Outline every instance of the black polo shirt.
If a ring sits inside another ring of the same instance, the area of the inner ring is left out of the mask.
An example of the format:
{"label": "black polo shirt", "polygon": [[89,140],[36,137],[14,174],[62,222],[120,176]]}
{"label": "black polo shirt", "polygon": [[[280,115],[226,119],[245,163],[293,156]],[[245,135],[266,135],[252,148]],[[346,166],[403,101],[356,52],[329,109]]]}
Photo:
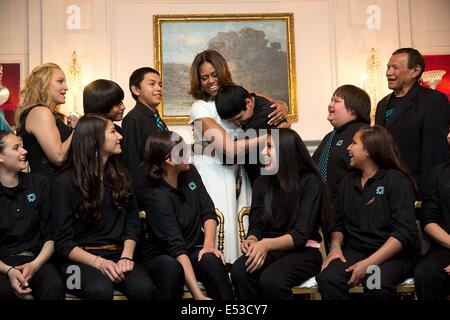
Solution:
{"label": "black polo shirt", "polygon": [[141,180],[143,191],[139,200],[141,206],[145,209],[146,215],[146,221],[150,227],[149,230],[149,237],[145,239],[142,245],[142,254],[145,261],[153,258],[158,255],[167,254],[175,258],[182,254],[188,254],[190,250],[197,246],[202,246],[204,241],[204,234],[202,228],[205,221],[209,219],[214,219],[217,221],[214,204],[204,186],[200,176],[195,167],[191,165],[191,170],[179,174],[178,180],[178,188],[174,188],[162,179],[153,185],[152,183],[143,179]]}
{"label": "black polo shirt", "polygon": [[121,143],[122,148],[121,159],[130,172],[134,181],[142,173],[139,166],[144,157],[145,142],[149,136],[155,133],[168,130],[166,124],[159,118],[161,123],[157,124],[157,118],[158,114],[154,113],[150,108],[138,101],[135,107],[124,117],[122,124],[122,131],[123,139]]}
{"label": "black polo shirt", "polygon": [[446,163],[438,164],[431,170],[429,176],[423,189],[423,194],[422,207],[419,216],[423,227],[430,223],[436,223],[445,231],[450,234],[450,163]]}
{"label": "black polo shirt", "polygon": [[[302,176],[299,182],[299,192],[298,196],[300,205],[294,214],[295,223],[292,228],[288,228],[288,223],[285,217],[285,204],[282,198],[282,192],[276,176],[260,176],[255,182],[252,197],[252,203],[249,218],[249,228],[248,235],[253,235],[260,240],[263,238],[273,238],[282,236],[288,234],[292,236],[296,248],[303,248],[308,240],[314,240],[321,243],[321,237],[319,233],[319,228],[322,206],[322,187],[320,178],[310,173]],[[268,186],[273,184],[273,190],[271,204],[271,208],[273,217],[271,225],[265,225],[263,221],[264,204],[265,199],[268,195]]]}
{"label": "black polo shirt", "polygon": [[52,190],[53,218],[56,229],[55,234],[55,243],[57,252],[66,258],[75,246],[98,246],[110,244],[122,244],[127,239],[138,241],[140,234],[140,225],[137,205],[134,198],[127,207],[121,210],[117,209],[112,202],[110,183],[105,180],[104,185],[104,190],[102,214],[102,220],[96,223],[86,223],[80,220],[77,216],[77,211],[82,199],[80,190],[75,184],[74,170],[70,169],[62,174],[55,180],[55,184]]}
{"label": "black polo shirt", "polygon": [[[331,145],[328,162],[327,178],[326,182],[332,197],[333,202],[336,195],[339,183],[346,175],[353,171],[349,164],[349,157],[347,147],[351,144],[353,136],[358,129],[368,124],[359,120],[355,120],[347,123],[339,128],[336,128],[336,132]],[[315,163],[318,164],[321,155],[331,133],[331,132],[325,136],[312,156]]]}
{"label": "black polo shirt", "polygon": [[392,236],[401,242],[404,250],[416,250],[417,240],[414,205],[415,199],[414,189],[409,179],[398,170],[385,170],[379,169],[375,175],[367,181],[363,189],[361,187],[361,171],[355,172],[344,178],[339,186],[336,204],[335,230],[344,234],[344,243],[357,250],[371,254],[377,250]]}
{"label": "black polo shirt", "polygon": [[49,240],[53,239],[49,222],[50,212],[50,203],[49,182],[44,176],[28,173],[19,173],[19,183],[16,187],[8,188],[0,184],[0,259],[25,251],[31,251],[38,254],[45,242]]}

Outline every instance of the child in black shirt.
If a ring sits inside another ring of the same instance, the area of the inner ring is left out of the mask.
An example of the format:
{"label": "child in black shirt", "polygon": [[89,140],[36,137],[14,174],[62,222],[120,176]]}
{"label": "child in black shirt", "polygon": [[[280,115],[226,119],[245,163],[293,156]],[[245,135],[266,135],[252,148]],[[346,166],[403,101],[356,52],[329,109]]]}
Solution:
{"label": "child in black shirt", "polygon": [[261,175],[255,182],[252,195],[252,202],[249,218],[249,230],[246,238],[241,244],[242,255],[233,265],[231,275],[237,298],[245,300],[265,299],[276,300],[289,300],[293,298],[291,289],[317,274],[320,270],[322,256],[319,249],[322,238],[319,232],[320,225],[327,231],[330,223],[329,204],[327,200],[326,187],[302,140],[295,131],[287,129],[273,129],[268,137],[267,146],[263,151],[267,173],[271,175]]}
{"label": "child in black shirt", "polygon": [[53,217],[56,228],[55,241],[57,251],[67,264],[60,267],[67,278],[72,274],[65,271],[68,266],[77,265],[80,271],[80,284],[68,289],[75,294],[89,300],[112,300],[114,287],[118,289],[129,299],[144,300],[152,298],[153,283],[143,267],[134,261],[134,251],[141,232],[137,205],[132,193],[130,178],[117,156],[121,153],[121,137],[110,120],[99,114],[88,114],[80,118],[74,133],[69,158],[72,167],[56,178],[53,190]]}
{"label": "child in black shirt", "polygon": [[[143,242],[143,253],[144,265],[149,273],[156,278],[167,277],[165,286],[169,280],[175,294],[177,290],[175,281],[182,275],[179,285],[179,292],[181,297],[184,269],[184,281],[195,300],[203,300],[207,299],[198,286],[197,279],[203,283],[209,298],[223,300],[233,300],[232,286],[224,265],[224,255],[214,246],[217,223],[217,218],[214,205],[204,186],[199,174],[193,165],[186,164],[187,150],[179,147],[185,146],[181,137],[170,131],[153,134],[148,138],[145,148],[144,170],[145,176],[140,182],[142,190],[139,201],[146,212],[146,220],[150,228],[149,237]],[[154,264],[161,264],[161,256],[169,264],[173,274],[165,270],[166,266],[159,268]],[[181,272],[172,266],[174,262],[182,267]]]}
{"label": "child in black shirt", "polygon": [[[366,297],[374,299],[387,299],[395,297],[397,285],[412,276],[417,249],[417,240],[414,205],[415,200],[414,181],[401,161],[393,137],[383,127],[377,126],[371,127],[367,126],[361,128],[355,133],[352,143],[348,148],[350,159],[350,165],[358,170],[344,178],[339,186],[336,202],[336,212],[334,230],[331,235],[331,250],[323,264],[321,273],[316,277],[322,298],[328,300],[347,300],[351,298],[348,289],[361,283]],[[369,273],[378,268],[369,282],[368,280]]]}
{"label": "child in black shirt", "polygon": [[[258,136],[259,134],[258,130],[263,129],[282,128],[286,128],[290,126],[285,117],[276,124],[269,124],[269,116],[273,111],[272,107],[273,103],[264,97],[249,92],[241,86],[237,85],[228,85],[221,88],[216,96],[215,102],[218,114],[221,118],[234,123],[237,126],[242,128],[245,132],[245,136],[249,137]],[[245,169],[253,186],[255,179],[260,176],[260,171],[262,164],[255,161],[258,158],[255,154],[254,157],[248,157],[245,161]],[[238,140],[241,137],[237,136]]]}
{"label": "child in black shirt", "polygon": [[0,130],[0,300],[11,299],[17,299],[31,293],[38,300],[63,300],[65,291],[63,281],[57,269],[49,260],[54,251],[54,243],[49,221],[50,211],[50,193],[48,180],[44,176],[20,172],[27,167],[26,157],[27,151],[23,148],[21,140],[17,136]]}
{"label": "child in black shirt", "polygon": [[[268,123],[268,117],[273,111],[272,107],[273,103],[264,97],[248,92],[244,87],[237,85],[229,85],[221,88],[216,96],[216,105],[217,111],[220,117],[234,123],[237,126],[241,126],[243,130],[250,129],[268,129],[278,127],[280,128],[289,126],[285,117],[276,125]],[[282,127],[279,125],[283,123]]]}
{"label": "child in black shirt", "polygon": [[[144,146],[146,141],[149,136],[155,133],[168,130],[167,126],[157,111],[157,106],[162,102],[162,82],[159,72],[147,66],[134,70],[129,79],[129,88],[133,97],[136,101],[135,107],[127,113],[122,123],[123,139],[122,143],[123,149],[121,156],[122,161],[129,171],[133,181],[143,174],[140,170],[140,165],[144,156]],[[139,190],[135,190],[136,197],[138,195]]]}
{"label": "child in black shirt", "polygon": [[370,116],[371,104],[369,95],[364,90],[352,85],[344,85],[337,88],[333,94],[330,102],[328,106],[328,115],[327,119],[333,127],[333,130],[325,136],[314,153],[313,158],[327,183],[333,201],[336,195],[338,186],[341,179],[354,170],[349,164],[349,156],[346,148],[351,144],[353,136],[358,129],[370,123]]}

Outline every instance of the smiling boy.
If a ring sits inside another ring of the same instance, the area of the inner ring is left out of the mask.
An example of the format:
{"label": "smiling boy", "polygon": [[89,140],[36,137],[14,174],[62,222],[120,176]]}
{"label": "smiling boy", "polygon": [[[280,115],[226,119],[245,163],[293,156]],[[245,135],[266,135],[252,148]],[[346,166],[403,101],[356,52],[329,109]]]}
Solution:
{"label": "smiling boy", "polygon": [[328,106],[328,115],[327,120],[330,122],[334,129],[324,137],[319,146],[313,154],[313,159],[318,166],[319,170],[326,181],[333,200],[336,194],[338,185],[341,179],[352,170],[349,165],[349,156],[346,148],[351,144],[354,133],[361,127],[370,123],[370,111],[371,107],[370,98],[364,90],[352,85],[344,85],[337,88],[334,93]]}
{"label": "smiling boy", "polygon": [[135,106],[125,117],[122,123],[123,136],[122,147],[123,145],[122,161],[129,170],[134,181],[141,172],[139,166],[144,156],[144,150],[145,142],[150,135],[154,133],[169,130],[156,109],[162,100],[162,83],[159,72],[154,69],[149,67],[144,67],[136,70],[131,74],[129,81],[129,87],[132,95],[136,102]]}

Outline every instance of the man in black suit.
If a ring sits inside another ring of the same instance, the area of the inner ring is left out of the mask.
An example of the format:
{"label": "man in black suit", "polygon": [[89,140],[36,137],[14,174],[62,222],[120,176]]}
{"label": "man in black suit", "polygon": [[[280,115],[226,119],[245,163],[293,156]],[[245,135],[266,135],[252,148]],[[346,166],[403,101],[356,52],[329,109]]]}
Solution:
{"label": "man in black suit", "polygon": [[414,48],[402,48],[395,51],[392,55],[387,66],[386,76],[388,81],[388,88],[394,91],[385,97],[378,103],[376,112],[375,123],[384,127],[392,134],[398,146],[402,161],[406,164],[415,177],[419,187],[419,192],[424,184],[428,172],[435,164],[447,161],[448,157],[448,150],[447,137],[450,115],[450,106],[447,97],[440,92],[420,86],[419,81],[425,68],[425,62],[423,56]]}

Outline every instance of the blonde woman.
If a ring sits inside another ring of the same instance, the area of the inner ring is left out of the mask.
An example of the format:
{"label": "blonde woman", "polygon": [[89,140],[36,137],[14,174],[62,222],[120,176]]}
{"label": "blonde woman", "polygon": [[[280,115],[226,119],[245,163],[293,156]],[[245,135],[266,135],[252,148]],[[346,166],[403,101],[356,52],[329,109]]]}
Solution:
{"label": "blonde woman", "polygon": [[22,137],[24,146],[29,151],[28,158],[32,172],[41,174],[51,179],[57,176],[59,167],[64,163],[72,138],[72,130],[75,126],[77,121],[77,117],[71,116],[71,127],[64,123],[65,116],[59,112],[59,106],[65,103],[65,96],[68,89],[64,72],[57,64],[51,63],[46,63],[36,67],[27,78],[24,86],[21,91],[21,99],[16,119],[18,126],[17,131],[18,135]]}

